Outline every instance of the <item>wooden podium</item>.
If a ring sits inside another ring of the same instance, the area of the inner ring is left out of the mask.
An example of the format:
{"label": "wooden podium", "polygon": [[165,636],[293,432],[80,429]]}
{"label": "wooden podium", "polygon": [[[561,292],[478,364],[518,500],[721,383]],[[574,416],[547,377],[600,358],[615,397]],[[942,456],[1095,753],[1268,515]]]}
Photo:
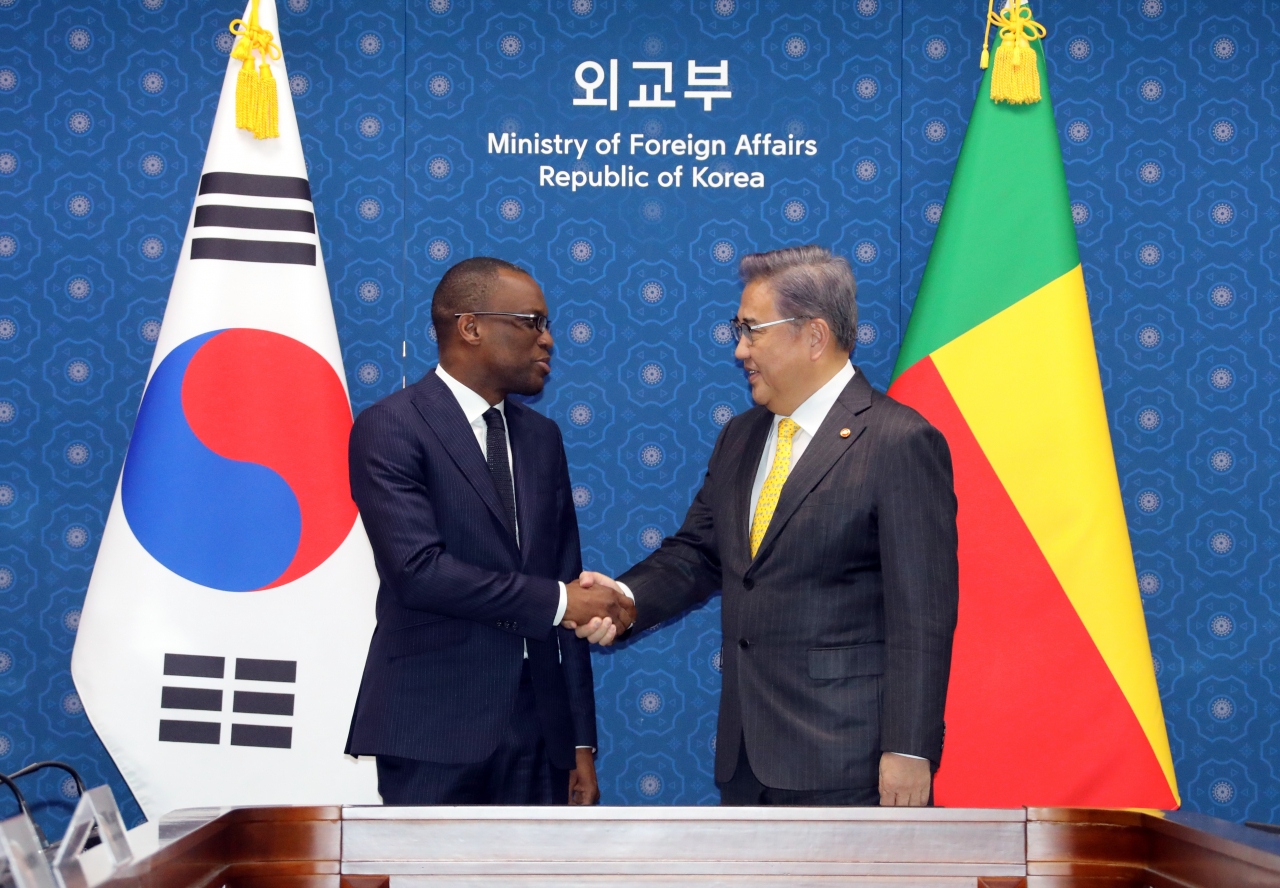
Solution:
{"label": "wooden podium", "polygon": [[1280,886],[1280,836],[1195,814],[1129,810],[1060,809],[632,808],[438,808],[318,806],[187,810],[130,832],[136,857],[133,863],[90,880],[91,888],[437,888],[441,886],[697,886],[912,888],[1068,888],[1167,888]]}

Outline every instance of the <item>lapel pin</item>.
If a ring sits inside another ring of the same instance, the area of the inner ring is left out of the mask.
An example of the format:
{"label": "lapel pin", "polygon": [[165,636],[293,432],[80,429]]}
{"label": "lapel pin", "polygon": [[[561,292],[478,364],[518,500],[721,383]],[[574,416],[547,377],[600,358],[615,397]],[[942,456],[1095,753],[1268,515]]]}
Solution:
{"label": "lapel pin", "polygon": [[848,428],[843,428],[839,433],[842,438],[848,438],[851,434],[851,430]]}

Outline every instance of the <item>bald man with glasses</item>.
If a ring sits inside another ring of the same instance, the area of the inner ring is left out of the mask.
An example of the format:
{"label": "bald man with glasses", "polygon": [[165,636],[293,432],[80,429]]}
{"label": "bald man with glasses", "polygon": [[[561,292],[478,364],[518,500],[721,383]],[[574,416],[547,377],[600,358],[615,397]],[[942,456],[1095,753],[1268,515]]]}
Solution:
{"label": "bald man with glasses", "polygon": [[439,343],[440,365],[420,380],[363,411],[353,425],[349,451],[351,487],[371,543],[380,577],[377,620],[345,750],[351,755],[376,755],[380,794],[387,805],[595,804],[599,798],[593,758],[596,741],[594,690],[588,645],[559,623],[609,614],[620,618],[624,599],[609,588],[582,589],[577,582],[582,566],[565,451],[557,425],[509,395],[537,395],[551,369],[552,338],[543,291],[528,273],[506,261],[483,257],[464,260],[447,271],[434,293],[431,312]]}

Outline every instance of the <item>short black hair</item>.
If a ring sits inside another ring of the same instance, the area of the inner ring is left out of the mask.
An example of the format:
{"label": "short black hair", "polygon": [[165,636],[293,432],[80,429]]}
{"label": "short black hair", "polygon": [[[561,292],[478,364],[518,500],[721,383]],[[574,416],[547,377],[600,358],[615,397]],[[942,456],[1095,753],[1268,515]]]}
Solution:
{"label": "short black hair", "polygon": [[455,328],[455,314],[485,309],[501,270],[526,275],[530,273],[511,262],[493,257],[472,257],[458,262],[447,270],[434,291],[431,308],[431,317],[439,340]]}

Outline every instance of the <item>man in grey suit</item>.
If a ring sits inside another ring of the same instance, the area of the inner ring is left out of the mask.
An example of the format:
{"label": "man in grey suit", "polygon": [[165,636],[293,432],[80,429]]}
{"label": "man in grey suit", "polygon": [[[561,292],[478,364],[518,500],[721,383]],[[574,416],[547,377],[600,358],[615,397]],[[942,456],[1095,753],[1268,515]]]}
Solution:
{"label": "man in grey suit", "polygon": [[657,625],[723,589],[723,681],[714,772],[725,805],[925,805],[943,747],[945,702],[958,600],[956,505],[949,449],[942,435],[916,412],[874,389],[848,359],[856,340],[856,284],[849,263],[814,245],[745,256],[739,270],[745,285],[734,329],[756,407],[726,423],[715,446],[703,484],[678,532],[616,581],[597,574],[584,575],[583,586],[598,582],[621,590],[635,602],[634,624],[625,628],[604,617],[576,627],[579,635],[608,645],[620,628],[636,631]]}

